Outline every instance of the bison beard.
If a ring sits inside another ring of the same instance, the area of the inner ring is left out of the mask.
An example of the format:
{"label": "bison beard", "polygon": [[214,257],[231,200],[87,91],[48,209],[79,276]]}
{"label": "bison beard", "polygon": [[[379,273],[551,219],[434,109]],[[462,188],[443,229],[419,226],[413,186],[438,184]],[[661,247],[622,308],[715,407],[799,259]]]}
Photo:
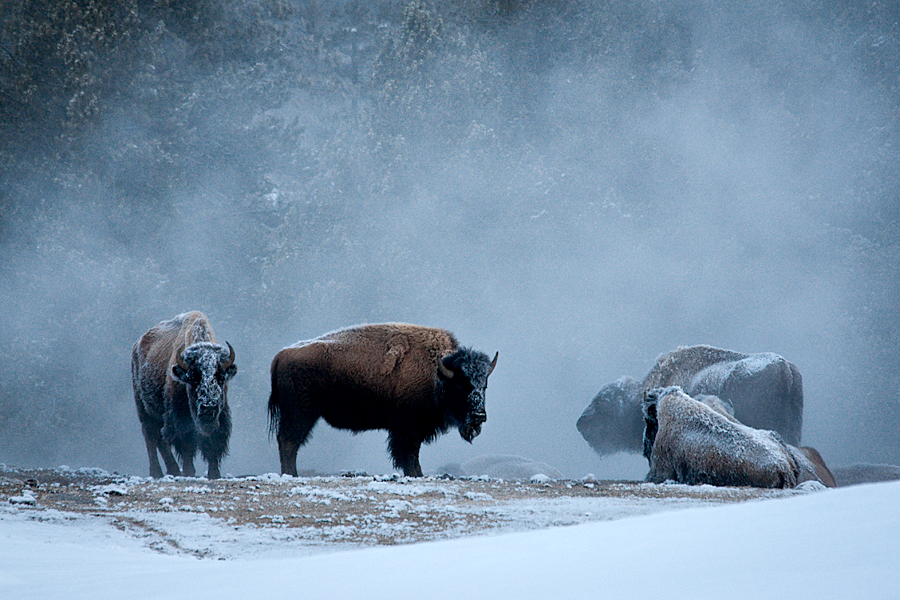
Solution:
{"label": "bison beard", "polygon": [[464,440],[470,442],[479,434],[486,419],[485,392],[488,377],[496,364],[497,356],[491,362],[487,355],[469,348],[461,348],[449,331],[412,325],[388,323],[347,328],[283,349],[273,359],[271,372],[272,388],[268,407],[271,431],[277,435],[282,474],[297,475],[296,456],[320,417],[335,428],[358,432],[375,429],[388,430],[388,446],[394,465],[408,476],[423,476],[418,456],[421,445],[432,441],[455,425]]}
{"label": "bison beard", "polygon": [[[220,476],[219,463],[227,452],[231,428],[231,419],[227,399],[227,383],[236,373],[234,349],[226,342],[227,348],[217,344],[210,323],[202,313],[190,312],[160,323],[143,335],[134,346],[132,356],[132,372],[135,401],[147,449],[151,476],[162,477],[157,452],[162,456],[168,474],[194,476],[193,460],[198,450],[209,465],[208,476],[212,480]],[[184,464],[180,469],[172,450]]]}

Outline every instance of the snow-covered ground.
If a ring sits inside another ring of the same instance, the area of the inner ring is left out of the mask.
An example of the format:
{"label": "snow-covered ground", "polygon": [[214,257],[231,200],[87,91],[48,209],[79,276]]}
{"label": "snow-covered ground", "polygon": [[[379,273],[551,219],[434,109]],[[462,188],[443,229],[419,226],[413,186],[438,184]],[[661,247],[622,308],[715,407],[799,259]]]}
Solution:
{"label": "snow-covered ground", "polygon": [[[325,547],[315,554],[305,545],[302,555],[257,553],[262,537],[272,543],[272,530],[245,528],[237,539],[246,546],[243,556],[226,560],[200,559],[188,554],[168,555],[151,550],[142,536],[103,517],[8,504],[0,512],[0,599],[9,600],[40,598],[214,598],[218,600],[268,595],[302,598],[642,598],[900,598],[900,481],[726,504],[685,508],[683,497],[649,515],[621,510],[612,520],[514,533],[496,533],[414,544],[353,549]],[[184,513],[156,513],[160,527],[179,528],[179,519],[198,536],[218,537],[221,525],[207,515],[186,519]],[[584,510],[585,499],[571,498],[572,514]]]}

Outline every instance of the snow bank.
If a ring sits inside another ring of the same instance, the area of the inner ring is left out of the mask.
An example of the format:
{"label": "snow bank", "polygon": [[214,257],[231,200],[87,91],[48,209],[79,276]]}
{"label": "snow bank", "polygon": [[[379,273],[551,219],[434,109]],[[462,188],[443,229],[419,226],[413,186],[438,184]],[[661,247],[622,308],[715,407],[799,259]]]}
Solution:
{"label": "snow bank", "polygon": [[0,596],[6,600],[39,598],[106,599],[208,598],[218,600],[266,595],[306,598],[414,598],[420,599],[461,598],[661,598],[849,598],[872,599],[897,597],[897,566],[900,562],[900,518],[896,510],[900,481],[727,506],[680,510],[618,520],[527,532],[282,559],[221,561],[161,555],[140,547],[140,541],[93,521],[83,520],[75,525],[43,515],[49,522],[30,521],[10,507],[0,514]]}

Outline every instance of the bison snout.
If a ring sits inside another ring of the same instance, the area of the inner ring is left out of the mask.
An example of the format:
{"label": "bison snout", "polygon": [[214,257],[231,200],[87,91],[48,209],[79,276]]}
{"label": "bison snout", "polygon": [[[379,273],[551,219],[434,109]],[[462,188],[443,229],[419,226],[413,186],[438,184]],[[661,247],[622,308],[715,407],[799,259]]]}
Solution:
{"label": "bison snout", "polygon": [[221,410],[221,404],[208,402],[199,404],[197,408],[197,416],[199,421],[209,423],[218,420]]}
{"label": "bison snout", "polygon": [[481,432],[482,425],[486,420],[486,413],[472,413],[467,421],[465,425],[460,428],[460,435],[465,441],[471,443]]}
{"label": "bison snout", "polygon": [[471,426],[472,425],[461,428],[460,435],[466,442],[470,443],[480,434],[481,426],[477,425]]}

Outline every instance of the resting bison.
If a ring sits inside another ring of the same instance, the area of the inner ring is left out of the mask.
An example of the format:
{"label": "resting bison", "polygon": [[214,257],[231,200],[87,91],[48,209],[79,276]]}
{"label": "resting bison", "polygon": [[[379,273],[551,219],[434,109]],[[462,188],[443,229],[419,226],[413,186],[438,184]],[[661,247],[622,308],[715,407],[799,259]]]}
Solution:
{"label": "resting bison", "polygon": [[691,395],[709,395],[719,397],[733,408],[733,416],[742,423],[755,428],[776,430],[789,444],[799,445],[801,436],[803,403],[802,378],[796,366],[774,353],[744,354],[705,346],[682,347],[661,357],[641,383],[628,376],[602,387],[577,421],[578,430],[595,451],[602,455],[621,451],[640,452],[643,427],[641,404],[644,393],[653,388],[678,385]]}
{"label": "resting bison", "polygon": [[536,475],[544,475],[552,479],[563,479],[563,474],[555,468],[545,463],[514,455],[496,454],[482,455],[468,460],[462,464],[450,463],[442,466],[439,472],[456,477],[478,477],[486,475],[491,478],[509,480],[527,480]]}
{"label": "resting bison", "polygon": [[835,481],[839,487],[871,483],[900,480],[900,466],[888,464],[855,463],[850,465],[835,468],[833,472]]}
{"label": "resting bison", "polygon": [[647,391],[642,405],[645,423],[643,453],[650,465],[647,481],[655,483],[671,480],[687,484],[707,484],[721,486],[749,486],[769,488],[792,488],[805,481],[817,481],[834,488],[834,480],[821,457],[813,448],[799,449],[785,443],[777,433],[748,427],[738,422],[716,402],[701,402],[689,397],[678,385]]}
{"label": "resting bison", "polygon": [[457,427],[463,439],[470,442],[478,435],[485,420],[485,392],[488,377],[496,366],[497,354],[492,361],[483,353],[459,346],[454,336],[446,330],[403,324],[377,324],[346,328],[283,349],[274,356],[271,368],[272,389],[269,404],[270,429],[277,437],[282,473],[296,475],[296,456],[320,417],[334,427],[357,432],[374,429],[387,429],[389,450],[395,466],[409,476],[422,476],[419,455],[421,444],[433,441],[452,426]]}
{"label": "resting bison", "polygon": [[[158,324],[143,335],[132,349],[132,373],[135,401],[147,448],[151,477],[162,477],[157,452],[162,456],[168,474],[194,476],[193,460],[198,448],[208,464],[208,478],[213,479],[220,477],[219,465],[227,450],[231,427],[230,411],[227,402],[227,383],[236,373],[235,352],[229,343],[226,348],[217,343],[208,319],[201,312],[188,312]],[[172,448],[184,464],[181,470],[173,455]]]}

